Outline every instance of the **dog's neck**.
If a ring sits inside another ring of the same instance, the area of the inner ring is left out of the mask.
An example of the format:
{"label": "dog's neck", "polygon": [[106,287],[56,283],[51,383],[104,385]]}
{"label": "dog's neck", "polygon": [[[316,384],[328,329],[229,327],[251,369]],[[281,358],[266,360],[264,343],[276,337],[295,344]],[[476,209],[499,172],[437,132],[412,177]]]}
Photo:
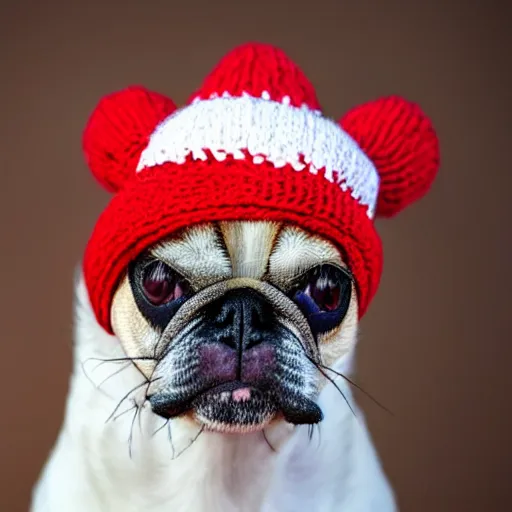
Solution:
{"label": "dog's neck", "polygon": [[[130,362],[102,362],[123,359],[124,355],[117,339],[106,334],[97,324],[89,305],[83,282],[79,282],[78,293],[74,366],[63,428],[36,492],[34,511],[139,511],[219,511],[330,510],[330,504],[355,499],[354,489],[359,485],[366,489],[357,499],[367,500],[372,493],[372,484],[389,501],[391,495],[361,418],[356,418],[337,393],[326,389],[320,398],[327,419],[309,440],[308,427],[294,427],[282,424],[263,432],[241,435],[225,435],[202,432],[189,420],[174,420],[167,424],[143,405],[144,379]],[[345,396],[350,400],[350,390],[340,381]],[[384,506],[382,512],[395,509]],[[126,393],[140,385],[134,393]]]}

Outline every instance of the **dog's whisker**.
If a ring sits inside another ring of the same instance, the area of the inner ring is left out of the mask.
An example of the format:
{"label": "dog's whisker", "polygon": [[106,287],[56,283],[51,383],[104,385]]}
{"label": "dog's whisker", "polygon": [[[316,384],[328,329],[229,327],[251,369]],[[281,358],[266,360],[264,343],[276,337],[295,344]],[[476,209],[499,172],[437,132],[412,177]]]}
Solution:
{"label": "dog's whisker", "polygon": [[313,425],[309,426],[312,428],[308,432],[309,441],[312,442],[314,436],[315,430],[315,428],[318,434],[318,443],[317,448],[321,448],[321,426],[322,425],[318,424],[317,425]]}
{"label": "dog's whisker", "polygon": [[85,360],[84,363],[88,361],[99,361],[100,365],[106,363],[115,363],[128,362],[145,361],[143,360],[150,361],[155,361],[156,359],[152,357],[148,356],[133,357],[125,356],[126,357],[106,358],[90,357]]}
{"label": "dog's whisker", "polygon": [[115,415],[124,401],[129,398],[130,395],[144,386],[148,384],[145,380],[144,382],[140,383],[129,391],[129,392],[125,394],[123,398],[122,398],[114,409],[110,416],[107,418],[106,423],[108,423]]}
{"label": "dog's whisker", "polygon": [[345,395],[334,379],[329,376],[321,367],[321,366],[316,365],[317,368],[320,373],[328,380],[332,383],[343,398],[350,410],[354,416],[357,416],[354,410],[354,409]]}
{"label": "dog's whisker", "polygon": [[164,421],[162,425],[155,430],[151,435],[151,437],[155,437],[158,433],[159,432],[165,428],[170,421],[170,419],[168,419]]}
{"label": "dog's whisker", "polygon": [[331,372],[347,381],[348,383],[361,392],[371,400],[385,411],[393,416],[394,416],[393,412],[381,403],[367,391],[348,377],[341,373],[327,366],[318,363],[322,368]]}
{"label": "dog's whisker", "polygon": [[[111,399],[114,397],[101,388],[109,379],[117,375],[129,367],[131,367],[129,363],[105,378],[98,384],[89,376],[85,368],[85,364],[87,360],[81,363],[82,370],[84,374],[91,384],[93,386],[100,392],[105,396]],[[95,370],[98,368],[96,366]]]}
{"label": "dog's whisker", "polygon": [[322,369],[322,365],[311,358],[307,353],[301,343],[300,346],[303,350],[306,357],[317,369],[324,377],[332,383],[343,398],[353,415],[357,417],[356,413],[355,413],[354,409],[345,395],[341,389],[333,379]]}
{"label": "dog's whisker", "polygon": [[175,449],[174,444],[172,438],[172,431],[171,420],[168,420],[167,423],[167,428],[168,438],[171,446],[172,454],[172,460],[176,459],[175,458]]}
{"label": "dog's whisker", "polygon": [[117,364],[124,363],[132,363],[139,373],[145,378],[147,377],[144,374],[140,369],[135,363],[139,361],[157,361],[153,358],[148,356],[132,357],[127,357],[107,358],[108,359],[96,358],[90,357],[83,362],[84,366],[88,361],[99,361],[99,363],[94,369],[94,371],[103,365],[107,363]]}
{"label": "dog's whisker", "polygon": [[[94,387],[95,387],[107,397],[111,398],[113,397],[100,388],[111,378],[118,374],[122,371],[133,365],[137,371],[141,374],[143,378],[147,380],[147,378],[141,370],[135,363],[135,361],[142,360],[153,360],[153,358],[141,356],[142,357],[127,357],[106,358],[108,359],[92,357],[88,358],[81,363],[82,370],[84,374]],[[88,374],[85,368],[86,363],[90,361],[99,361],[98,365],[93,370],[95,372],[98,368],[107,363],[117,364],[124,363],[129,363],[106,378],[97,385]]]}
{"label": "dog's whisker", "polygon": [[97,388],[99,389],[109,380],[123,371],[130,367],[131,365],[132,364],[128,363],[127,364],[105,378],[98,384]]}
{"label": "dog's whisker", "polygon": [[175,456],[172,460],[174,460],[178,458],[180,456],[194,444],[202,433],[203,433],[205,427],[203,425],[198,432],[188,445]]}
{"label": "dog's whisker", "polygon": [[[148,379],[145,393],[144,400],[139,406],[139,429],[142,434],[142,412],[145,404],[148,399],[148,394],[149,388],[151,384],[153,381],[152,379]],[[153,375],[153,371],[151,375]]]}
{"label": "dog's whisker", "polygon": [[265,441],[271,450],[272,452],[276,453],[277,451],[272,445],[269,441],[266,434],[265,429],[263,429],[262,432],[263,437]]}
{"label": "dog's whisker", "polygon": [[131,422],[129,438],[128,437],[129,452],[129,456],[131,460],[132,458],[133,452],[132,447],[133,449],[133,431],[134,425],[138,415],[140,416],[140,408],[141,407],[136,404],[135,405],[136,409],[133,417]]}
{"label": "dog's whisker", "polygon": [[142,415],[143,405],[142,403],[139,407],[138,419],[139,429],[142,435]]}
{"label": "dog's whisker", "polygon": [[[102,361],[100,362],[94,367],[92,371],[93,371],[93,372],[97,370],[101,367],[107,362],[109,361]],[[84,365],[87,361],[87,360],[84,363]]]}
{"label": "dog's whisker", "polygon": [[85,368],[85,361],[81,361],[81,368],[84,375],[94,388],[95,388],[105,396],[109,398],[113,398],[111,396],[99,387],[89,375]]}
{"label": "dog's whisker", "polygon": [[314,425],[308,425],[308,436],[310,443],[312,440],[312,439],[314,431]]}
{"label": "dog's whisker", "polygon": [[167,427],[167,434],[168,440],[170,444],[172,452],[171,460],[174,460],[175,456],[175,450],[172,438],[171,424],[171,420],[170,418],[166,420],[165,420],[162,425],[155,430],[152,435],[152,437],[156,436],[162,430]]}
{"label": "dog's whisker", "polygon": [[130,412],[134,410],[137,406],[136,402],[134,401],[132,406],[125,410],[121,412],[112,418],[112,422],[114,422],[118,420],[121,417]]}

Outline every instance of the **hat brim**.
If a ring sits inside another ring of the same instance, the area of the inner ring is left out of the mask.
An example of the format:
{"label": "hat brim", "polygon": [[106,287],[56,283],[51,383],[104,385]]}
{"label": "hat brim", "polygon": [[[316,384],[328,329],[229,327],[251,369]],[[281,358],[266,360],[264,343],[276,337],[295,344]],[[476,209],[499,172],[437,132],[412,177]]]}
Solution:
{"label": "hat brim", "polygon": [[277,169],[266,163],[258,165],[242,160],[231,159],[223,162],[211,161],[194,161],[179,165],[168,163],[140,172],[114,197],[100,216],[86,248],[84,259],[84,275],[91,302],[99,323],[111,334],[110,309],[113,296],[130,262],[147,249],[163,239],[192,225],[217,221],[252,220],[264,220],[288,223],[331,241],[338,247],[355,278],[359,305],[359,317],[363,316],[378,287],[382,269],[382,244],[365,207],[357,202],[348,191],[343,191],[320,174],[314,175],[305,170],[299,172],[288,166]]}

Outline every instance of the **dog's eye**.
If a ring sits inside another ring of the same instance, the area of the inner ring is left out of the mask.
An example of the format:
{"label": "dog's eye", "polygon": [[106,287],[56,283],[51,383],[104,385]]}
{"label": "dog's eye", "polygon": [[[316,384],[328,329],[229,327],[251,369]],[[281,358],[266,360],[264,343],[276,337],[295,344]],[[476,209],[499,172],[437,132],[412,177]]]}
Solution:
{"label": "dog's eye", "polygon": [[321,311],[334,311],[339,307],[341,300],[342,284],[339,279],[333,279],[332,276],[322,275],[312,280],[305,289],[305,293],[311,297]]}
{"label": "dog's eye", "polygon": [[137,306],[146,319],[157,329],[163,330],[178,310],[193,293],[192,287],[186,279],[163,262],[155,259],[150,254],[143,254],[129,265],[128,274],[131,289]]}
{"label": "dog's eye", "polygon": [[340,324],[347,312],[349,306],[352,286],[352,277],[348,271],[331,265],[322,265],[313,269],[305,275],[294,289],[292,294],[294,299],[303,313],[307,318],[313,331],[317,333],[322,333],[333,329]]}
{"label": "dog's eye", "polygon": [[160,261],[154,261],[146,266],[142,272],[141,281],[142,288],[145,296],[150,303],[156,306],[160,306],[179,299],[188,293],[188,283],[183,279],[168,266]]}

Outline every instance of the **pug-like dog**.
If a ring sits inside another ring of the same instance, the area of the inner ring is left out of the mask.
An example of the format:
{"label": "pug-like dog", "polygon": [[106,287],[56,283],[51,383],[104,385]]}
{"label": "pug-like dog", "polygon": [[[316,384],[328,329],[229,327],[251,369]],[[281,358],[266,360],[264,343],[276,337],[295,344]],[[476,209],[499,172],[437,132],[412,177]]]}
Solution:
{"label": "pug-like dog", "polygon": [[398,505],[351,390],[358,325],[378,287],[382,264],[382,247],[373,223],[375,216],[392,216],[426,193],[438,169],[438,146],[432,126],[418,106],[398,97],[388,97],[357,107],[335,122],[325,117],[306,75],[280,50],[266,44],[248,43],[228,53],[181,110],[168,98],[137,85],[104,98],[94,110],[84,133],[84,152],[93,175],[115,196],[99,218],[85,251],[76,286],[74,363],[63,427],[33,495],[32,512],[394,512]]}
{"label": "pug-like dog", "polygon": [[[263,511],[336,511],[393,512],[396,508],[393,492],[384,474],[362,416],[342,375],[350,379],[353,351],[357,340],[358,308],[353,279],[338,250],[332,244],[295,227],[271,222],[222,222],[195,226],[150,248],[131,264],[115,295],[111,311],[115,336],[107,336],[97,324],[80,275],[77,287],[75,361],[63,430],[36,490],[32,512],[168,511],[249,512]],[[316,311],[312,321],[305,320],[311,309]]]}

